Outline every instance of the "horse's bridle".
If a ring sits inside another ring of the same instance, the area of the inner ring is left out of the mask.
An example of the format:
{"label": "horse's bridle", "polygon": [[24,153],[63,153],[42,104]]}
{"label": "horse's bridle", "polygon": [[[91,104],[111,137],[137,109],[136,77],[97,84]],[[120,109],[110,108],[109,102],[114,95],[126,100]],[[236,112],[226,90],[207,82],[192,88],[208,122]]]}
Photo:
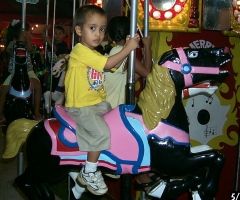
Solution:
{"label": "horse's bridle", "polygon": [[189,87],[189,86],[193,85],[191,74],[200,74],[198,73],[207,74],[219,74],[220,70],[218,67],[214,67],[192,66],[190,65],[184,52],[183,48],[176,48],[177,53],[178,53],[181,64],[176,63],[171,61],[167,61],[161,65],[163,66],[180,72],[184,75],[185,87]]}

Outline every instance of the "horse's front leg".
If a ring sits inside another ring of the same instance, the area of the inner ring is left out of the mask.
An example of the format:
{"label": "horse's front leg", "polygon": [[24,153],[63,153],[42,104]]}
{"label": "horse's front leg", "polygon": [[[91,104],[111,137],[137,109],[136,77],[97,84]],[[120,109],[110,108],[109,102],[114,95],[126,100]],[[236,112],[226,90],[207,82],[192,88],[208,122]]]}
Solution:
{"label": "horse's front leg", "polygon": [[207,152],[202,152],[198,154],[198,156],[203,158],[206,157],[205,161],[204,162],[208,167],[209,170],[207,174],[206,179],[200,186],[198,190],[199,194],[202,199],[206,199],[209,197],[215,197],[216,194],[218,190],[218,186],[221,173],[223,167],[225,162],[225,157],[220,152],[213,150],[211,150]]}
{"label": "horse's front leg", "polygon": [[[196,172],[207,169],[209,170],[204,174],[205,179],[202,182],[198,183],[199,187],[197,189],[202,200],[203,199],[207,199],[214,198],[218,190],[218,184],[222,169],[225,163],[225,159],[223,155],[219,152],[215,150],[209,150],[202,152],[195,153],[191,153],[190,147],[183,145],[176,144],[169,139],[161,140],[154,137],[149,138],[149,142],[151,150],[151,165],[153,169],[157,170],[160,174],[164,174],[170,177],[190,177],[186,180],[192,180],[192,184],[195,185],[197,181],[195,181],[196,176],[193,174]],[[189,189],[195,189],[190,187]],[[178,187],[176,184],[176,188]],[[161,154],[158,153],[161,152]]]}

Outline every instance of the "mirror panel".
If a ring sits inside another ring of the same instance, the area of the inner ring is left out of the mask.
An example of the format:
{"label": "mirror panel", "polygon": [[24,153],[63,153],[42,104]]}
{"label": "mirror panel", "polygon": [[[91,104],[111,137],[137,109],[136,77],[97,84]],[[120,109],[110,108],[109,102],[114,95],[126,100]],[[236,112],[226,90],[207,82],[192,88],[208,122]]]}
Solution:
{"label": "mirror panel", "polygon": [[223,34],[227,36],[236,37],[240,37],[240,0],[232,0],[232,4],[231,21],[231,28],[229,30],[225,31],[223,31]]}
{"label": "mirror panel", "polygon": [[176,0],[152,0],[152,3],[154,7],[162,11],[165,11],[171,9],[176,2]]}
{"label": "mirror panel", "polygon": [[203,25],[206,30],[217,30],[222,31],[229,30],[231,27],[231,17],[232,7],[231,0],[204,0],[203,11]]}

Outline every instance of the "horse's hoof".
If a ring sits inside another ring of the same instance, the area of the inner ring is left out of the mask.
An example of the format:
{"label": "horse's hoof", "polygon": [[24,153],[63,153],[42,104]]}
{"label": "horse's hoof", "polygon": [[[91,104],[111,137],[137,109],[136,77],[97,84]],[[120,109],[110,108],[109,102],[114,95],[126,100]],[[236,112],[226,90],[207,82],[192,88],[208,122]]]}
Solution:
{"label": "horse's hoof", "polygon": [[25,175],[23,174],[19,176],[14,180],[14,186],[20,189],[23,194],[29,199],[34,200],[40,200],[42,199],[41,196],[38,191],[36,187],[32,185],[25,182]]}
{"label": "horse's hoof", "polygon": [[201,170],[193,174],[189,174],[184,178],[180,180],[176,180],[168,182],[164,191],[162,195],[162,197],[167,198],[176,198],[176,199],[181,195],[191,189],[192,191],[197,190],[198,187],[203,181],[206,173],[205,170]]}

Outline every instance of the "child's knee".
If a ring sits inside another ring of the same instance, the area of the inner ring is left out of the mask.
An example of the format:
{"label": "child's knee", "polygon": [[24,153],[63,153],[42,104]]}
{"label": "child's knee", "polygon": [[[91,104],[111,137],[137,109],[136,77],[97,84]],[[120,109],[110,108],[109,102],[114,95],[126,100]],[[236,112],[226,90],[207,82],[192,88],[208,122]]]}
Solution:
{"label": "child's knee", "polygon": [[41,90],[41,85],[39,80],[37,79],[32,78],[31,81],[33,85],[35,91],[36,90]]}
{"label": "child's knee", "polygon": [[2,96],[3,95],[7,95],[8,91],[9,93],[10,86],[8,85],[1,85],[0,88],[0,95]]}

